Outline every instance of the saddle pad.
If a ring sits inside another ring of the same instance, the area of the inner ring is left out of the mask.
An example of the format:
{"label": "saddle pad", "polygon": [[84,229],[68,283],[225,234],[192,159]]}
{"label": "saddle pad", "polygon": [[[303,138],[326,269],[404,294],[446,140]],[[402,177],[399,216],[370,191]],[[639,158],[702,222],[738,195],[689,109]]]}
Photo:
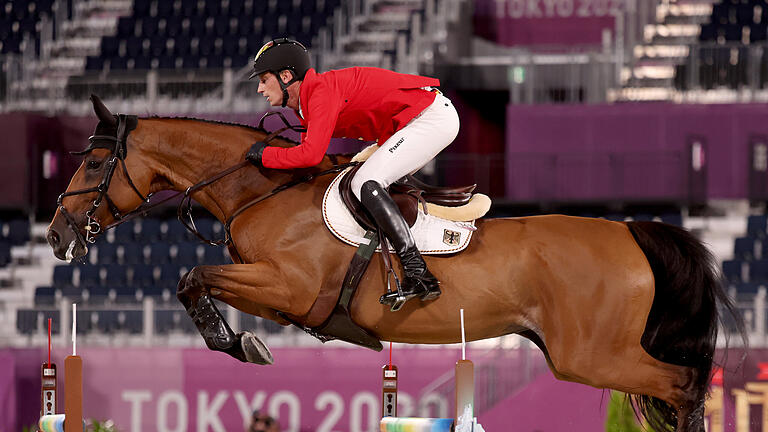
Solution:
{"label": "saddle pad", "polygon": [[[419,251],[423,254],[450,254],[464,250],[469,244],[472,234],[476,229],[473,221],[467,222],[456,222],[424,214],[420,205],[416,221],[411,229]],[[364,237],[366,231],[357,223],[346,207],[341,198],[338,184],[351,168],[347,168],[336,177],[325,192],[322,205],[322,212],[324,221],[329,230],[340,240],[352,246],[358,246],[362,242],[367,242]]]}

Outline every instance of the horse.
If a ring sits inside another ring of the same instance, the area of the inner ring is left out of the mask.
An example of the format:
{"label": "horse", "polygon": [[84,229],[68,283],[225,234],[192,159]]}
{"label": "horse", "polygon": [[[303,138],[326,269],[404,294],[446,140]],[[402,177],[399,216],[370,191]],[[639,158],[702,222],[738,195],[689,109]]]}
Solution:
{"label": "horse", "polygon": [[[379,303],[387,278],[384,265],[371,264],[351,302],[351,320],[380,340],[413,344],[459,343],[461,333],[455,316],[461,307],[466,312],[466,336],[469,341],[519,333],[540,347],[555,378],[632,394],[637,411],[657,430],[704,431],[704,406],[710,381],[720,313],[718,307],[734,312],[722,285],[713,256],[704,245],[685,229],[657,222],[623,222],[559,215],[545,215],[519,218],[478,219],[471,243],[464,252],[443,256],[425,256],[426,263],[441,282],[442,297],[430,302],[410,301],[398,313]],[[312,176],[350,159],[327,155],[313,168],[280,171],[241,163],[251,143],[264,139],[268,132],[256,127],[184,118],[114,116],[97,97],[91,97],[98,123],[82,162],[62,197],[45,236],[59,259],[81,258],[87,254],[87,242],[148,200],[150,194],[165,190],[182,191],[237,164],[241,167],[193,192],[195,200],[222,222],[229,221],[232,264],[195,266],[180,279],[177,294],[211,349],[221,350],[244,362],[271,363],[271,355],[261,341],[248,334],[234,335],[210,299],[217,299],[245,312],[286,325],[291,321],[312,326],[310,314],[323,288],[340,286],[355,249],[334,238],[324,224],[320,212],[323,195],[334,176]],[[230,220],[234,213],[255,197],[267,197]],[[297,144],[278,136],[269,144],[289,147]],[[295,185],[277,194],[270,192],[289,182]]]}

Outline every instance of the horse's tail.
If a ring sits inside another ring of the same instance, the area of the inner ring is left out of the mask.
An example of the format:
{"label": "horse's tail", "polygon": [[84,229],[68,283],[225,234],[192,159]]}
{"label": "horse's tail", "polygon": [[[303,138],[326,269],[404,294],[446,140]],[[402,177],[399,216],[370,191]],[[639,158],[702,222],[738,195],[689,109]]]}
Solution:
{"label": "horse's tail", "polygon": [[[644,349],[653,357],[663,362],[694,368],[697,372],[691,387],[697,406],[691,412],[703,417],[703,406],[708,391],[720,318],[718,304],[724,307],[733,316],[744,335],[740,320],[734,312],[733,306],[722,286],[717,263],[710,251],[687,230],[671,225],[655,222],[628,222],[627,226],[648,260],[655,279],[655,295],[641,343]],[[661,399],[648,396],[634,396],[634,402],[636,407],[654,430],[674,430],[677,423],[677,410]],[[703,419],[690,419],[697,423]]]}

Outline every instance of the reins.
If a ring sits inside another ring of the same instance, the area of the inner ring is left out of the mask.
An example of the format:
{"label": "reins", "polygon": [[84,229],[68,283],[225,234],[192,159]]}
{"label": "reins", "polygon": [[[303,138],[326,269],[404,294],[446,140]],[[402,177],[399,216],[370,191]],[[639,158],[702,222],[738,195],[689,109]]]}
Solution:
{"label": "reins", "polygon": [[[340,172],[347,168],[358,164],[358,162],[339,164],[334,154],[330,156],[334,167],[315,173],[311,173],[277,186],[270,191],[259,196],[239,207],[224,223],[224,239],[210,240],[200,233],[195,224],[192,214],[192,194],[197,191],[251,164],[247,161],[243,161],[187,188],[161,200],[150,203],[151,193],[144,197],[135,186],[128,173],[124,160],[126,152],[125,144],[129,130],[126,130],[126,116],[122,115],[118,116],[118,130],[117,137],[101,135],[89,137],[90,145],[84,150],[73,154],[85,154],[97,147],[110,149],[112,153],[106,172],[99,186],[66,193],[59,195],[58,204],[75,235],[82,244],[95,242],[95,234],[102,232],[101,226],[92,217],[93,213],[99,205],[102,199],[106,199],[116,220],[102,229],[106,231],[141,215],[145,215],[151,210],[182,195],[183,197],[177,208],[177,217],[184,227],[205,243],[215,246],[229,245],[233,248],[239,261],[243,261],[231,236],[230,227],[235,218],[249,208],[283,191],[298,185],[310,182],[319,177]],[[118,159],[122,162],[124,174],[133,190],[142,198],[143,204],[136,209],[125,214],[121,214],[108,195],[107,191]],[[85,240],[76,226],[75,221],[62,204],[62,199],[67,196],[81,194],[99,191],[99,195],[86,215],[88,219]],[[304,127],[291,125],[281,112],[268,112],[259,121],[259,128],[263,130],[264,121],[268,116],[279,115],[285,126],[266,135],[262,142],[268,143],[288,129],[301,133],[307,131]],[[106,140],[114,142],[113,146],[95,145],[96,140]]]}

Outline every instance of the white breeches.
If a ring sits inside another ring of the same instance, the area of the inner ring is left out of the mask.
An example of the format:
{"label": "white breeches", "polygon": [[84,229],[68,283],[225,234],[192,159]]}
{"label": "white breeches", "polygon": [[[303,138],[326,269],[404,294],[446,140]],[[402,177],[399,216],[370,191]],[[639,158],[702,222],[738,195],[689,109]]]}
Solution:
{"label": "white breeches", "polygon": [[351,182],[351,188],[356,197],[360,199],[361,188],[364,183],[373,179],[385,188],[403,176],[414,173],[425,165],[454,140],[458,133],[460,124],[458,115],[450,100],[438,92],[433,103],[426,108],[404,127],[393,135],[366,160],[357,172]]}

